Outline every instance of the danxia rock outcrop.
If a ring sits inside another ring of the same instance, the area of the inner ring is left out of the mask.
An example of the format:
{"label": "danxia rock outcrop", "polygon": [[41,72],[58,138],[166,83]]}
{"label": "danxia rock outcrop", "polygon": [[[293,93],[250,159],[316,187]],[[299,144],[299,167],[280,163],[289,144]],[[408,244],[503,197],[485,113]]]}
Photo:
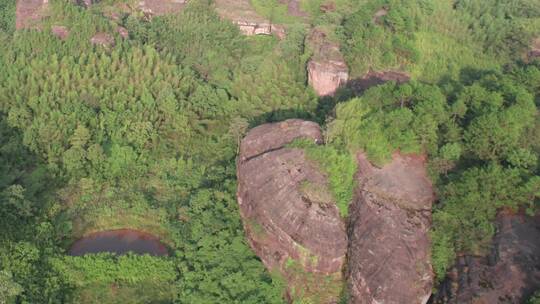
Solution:
{"label": "danxia rock outcrop", "polygon": [[278,273],[284,278],[287,284],[287,296],[291,301],[299,298],[310,299],[315,303],[336,303],[341,289],[342,273],[347,247],[347,238],[345,224],[340,215],[334,199],[329,191],[326,177],[319,169],[317,165],[308,159],[303,149],[287,147],[288,143],[300,138],[322,143],[322,135],[319,127],[316,123],[299,120],[287,120],[282,122],[262,125],[251,130],[241,143],[239,160],[237,165],[238,175],[238,199],[240,210],[248,240],[252,248],[271,272]]}
{"label": "danxia rock outcrop", "polygon": [[350,208],[348,262],[348,289],[351,297],[350,304],[370,304],[385,303],[389,304],[408,303],[426,303],[431,295],[433,280],[433,275],[430,259],[430,244],[428,233],[431,223],[431,207],[435,197],[431,183],[428,178],[424,157],[405,155],[395,153],[391,162],[380,168],[373,166],[362,152],[357,155],[358,166],[356,195]]}
{"label": "danxia rock outcrop", "polygon": [[307,43],[309,48],[313,54],[307,66],[308,78],[308,82],[319,96],[324,96],[333,95],[338,88],[346,84],[349,78],[348,68],[340,51],[339,44],[333,43],[323,31],[319,29],[313,29],[307,39]]}
{"label": "danxia rock outcrop", "polygon": [[459,304],[472,303],[481,304],[514,303],[524,303],[540,286],[540,214],[533,217],[521,213],[515,214],[508,212],[500,212],[497,218],[497,230],[490,253],[486,257],[460,256],[457,260],[455,265],[449,272],[439,291],[434,297],[432,304]]}

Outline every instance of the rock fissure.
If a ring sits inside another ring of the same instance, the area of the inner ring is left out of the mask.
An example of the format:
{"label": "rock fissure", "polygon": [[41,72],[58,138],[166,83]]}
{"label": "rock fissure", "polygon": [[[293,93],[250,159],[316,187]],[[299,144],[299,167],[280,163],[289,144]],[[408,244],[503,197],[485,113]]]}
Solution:
{"label": "rock fissure", "polygon": [[[356,177],[357,185],[353,201],[350,206],[350,216],[346,220],[341,217],[333,196],[329,195],[327,175],[322,173],[316,163],[308,159],[303,149],[286,146],[297,138],[311,139],[318,143],[322,142],[322,134],[317,124],[299,120],[289,120],[279,123],[262,125],[251,130],[241,143],[240,154],[237,165],[238,175],[238,196],[242,215],[251,247],[270,270],[278,270],[288,283],[287,299],[296,300],[298,290],[303,290],[302,298],[318,299],[314,303],[336,303],[341,290],[338,286],[347,281],[352,303],[425,303],[431,294],[433,275],[430,262],[428,233],[431,223],[431,204],[435,197],[427,175],[424,157],[395,154],[391,163],[379,168],[372,165],[362,153],[358,153],[359,170]],[[312,276],[332,276],[331,284],[314,288]],[[257,222],[264,232],[259,235],[253,233],[248,224],[253,221]],[[298,263],[294,268],[290,263]]]}

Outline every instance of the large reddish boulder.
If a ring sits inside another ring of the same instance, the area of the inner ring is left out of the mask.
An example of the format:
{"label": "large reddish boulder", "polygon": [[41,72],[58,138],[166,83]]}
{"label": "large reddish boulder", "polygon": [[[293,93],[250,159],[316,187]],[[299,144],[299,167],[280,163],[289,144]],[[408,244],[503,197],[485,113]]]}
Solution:
{"label": "large reddish boulder", "polygon": [[238,177],[238,202],[248,240],[252,248],[270,271],[280,274],[287,282],[287,295],[290,300],[302,298],[316,300],[316,303],[335,303],[339,297],[342,281],[341,269],[345,261],[347,242],[345,224],[340,215],[334,199],[329,190],[326,177],[319,169],[317,165],[308,159],[302,149],[286,147],[287,144],[298,138],[322,142],[321,130],[316,123],[294,119],[278,123],[262,125],[251,130],[241,143],[239,160],[237,165]]}
{"label": "large reddish boulder", "polygon": [[18,0],[16,4],[16,29],[34,28],[38,26],[40,21],[44,14],[48,6],[48,0]]}
{"label": "large reddish boulder", "polygon": [[419,303],[426,303],[430,297],[433,281],[433,275],[430,259],[430,243],[428,235],[431,222],[431,207],[435,197],[431,183],[427,175],[425,158],[420,156],[410,156],[394,153],[392,162],[381,168],[374,167],[367,159],[365,154],[359,153],[357,157],[358,161],[357,186],[355,197],[350,209],[349,229],[348,282],[351,299],[350,303]]}
{"label": "large reddish boulder", "polygon": [[524,303],[540,286],[540,215],[530,217],[523,214],[514,214],[507,212],[503,212],[498,215],[497,222],[497,232],[494,238],[491,252],[486,257],[460,256],[457,260],[456,265],[450,270],[446,279],[431,303],[442,304],[446,303],[451,304],[471,303],[482,304],[511,303]]}
{"label": "large reddish boulder", "polygon": [[319,96],[333,95],[338,88],[346,84],[349,77],[348,68],[340,51],[338,44],[330,41],[327,36],[322,30],[314,29],[310,34],[308,38],[308,45],[313,54],[307,66],[308,76],[308,82]]}

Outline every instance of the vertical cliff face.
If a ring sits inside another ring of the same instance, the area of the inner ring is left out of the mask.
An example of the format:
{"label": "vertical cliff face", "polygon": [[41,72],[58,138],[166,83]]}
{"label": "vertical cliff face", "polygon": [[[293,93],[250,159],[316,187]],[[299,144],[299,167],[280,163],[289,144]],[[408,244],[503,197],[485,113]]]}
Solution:
{"label": "vertical cliff face", "polygon": [[37,27],[39,22],[44,14],[48,6],[48,0],[18,0],[16,4],[16,29],[21,30],[19,29],[32,28]]}
{"label": "vertical cliff face", "polygon": [[358,156],[358,167],[356,196],[350,210],[348,265],[348,284],[351,297],[350,303],[396,303],[426,303],[430,296],[433,282],[433,277],[430,259],[430,242],[428,237],[431,221],[431,205],[435,198],[426,170],[425,160],[419,156],[407,156],[395,153],[392,162],[381,168],[377,168],[370,164],[365,155],[361,153]]}
{"label": "vertical cliff face", "polygon": [[523,214],[503,213],[497,217],[497,232],[493,241],[493,247],[489,255],[485,257],[462,256],[457,259],[456,264],[451,270],[432,302],[438,304],[449,303],[453,304],[470,303],[486,304],[505,303],[524,303],[540,286],[540,215],[530,217]]}
{"label": "vertical cliff face", "polygon": [[318,124],[300,120],[288,120],[283,122],[263,125],[253,129],[241,143],[240,156],[237,166],[238,174],[238,200],[245,229],[251,247],[270,271],[279,273],[286,280],[288,297],[292,300],[301,298],[310,299],[315,303],[336,303],[341,289],[341,270],[345,260],[347,241],[345,225],[340,216],[334,200],[327,187],[327,181],[325,176],[314,163],[307,159],[303,150],[285,146],[298,137],[319,142],[323,141]]}
{"label": "vertical cliff face", "polygon": [[337,44],[330,41],[325,33],[318,29],[313,29],[307,39],[307,44],[313,53],[312,57],[308,63],[307,69],[308,73],[308,82],[314,89],[319,96],[333,95],[336,90],[341,86],[346,84],[349,77],[348,68]]}

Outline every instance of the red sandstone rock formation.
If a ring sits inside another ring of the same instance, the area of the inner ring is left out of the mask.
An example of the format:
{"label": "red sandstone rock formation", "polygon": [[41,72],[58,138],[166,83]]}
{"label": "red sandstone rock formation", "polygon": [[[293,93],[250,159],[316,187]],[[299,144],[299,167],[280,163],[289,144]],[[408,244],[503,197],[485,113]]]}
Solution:
{"label": "red sandstone rock formation", "polygon": [[48,0],[18,0],[16,4],[16,29],[21,30],[19,29],[32,28],[37,27],[37,26],[43,15],[48,5]]}
{"label": "red sandstone rock formation", "polygon": [[314,29],[308,38],[308,45],[313,52],[313,55],[308,64],[308,83],[312,86],[319,96],[333,95],[337,88],[347,83],[348,79],[348,68],[345,62],[337,44],[329,41],[325,33],[317,29]]}
{"label": "red sandstone rock formation", "polygon": [[384,303],[391,304],[406,303],[417,304],[426,303],[430,297],[433,281],[432,268],[430,262],[430,242],[428,237],[431,221],[431,205],[435,198],[426,170],[425,158],[418,156],[408,156],[395,153],[392,162],[381,168],[376,168],[369,162],[364,154],[360,153],[358,157],[358,167],[356,196],[350,209],[348,265],[349,290],[351,297],[350,303],[359,304],[368,304]]}
{"label": "red sandstone rock formation", "polygon": [[319,127],[316,123],[293,119],[278,123],[262,125],[251,130],[241,143],[240,154],[237,166],[238,174],[238,191],[237,195],[244,226],[250,245],[269,270],[279,272],[287,282],[289,299],[293,300],[301,294],[303,298],[317,299],[317,303],[335,303],[339,295],[342,280],[341,271],[345,259],[347,240],[344,222],[341,218],[332,196],[327,188],[327,180],[315,164],[307,159],[304,150],[284,146],[297,138],[306,138],[320,143],[322,139]]}
{"label": "red sandstone rock formation", "polygon": [[516,303],[524,303],[540,286],[540,214],[530,217],[523,214],[512,214],[504,211],[497,217],[497,232],[493,241],[493,247],[489,255],[485,257],[462,256],[458,258],[456,264],[450,272],[432,302],[439,304],[447,303],[456,304],[474,303],[479,304]]}

